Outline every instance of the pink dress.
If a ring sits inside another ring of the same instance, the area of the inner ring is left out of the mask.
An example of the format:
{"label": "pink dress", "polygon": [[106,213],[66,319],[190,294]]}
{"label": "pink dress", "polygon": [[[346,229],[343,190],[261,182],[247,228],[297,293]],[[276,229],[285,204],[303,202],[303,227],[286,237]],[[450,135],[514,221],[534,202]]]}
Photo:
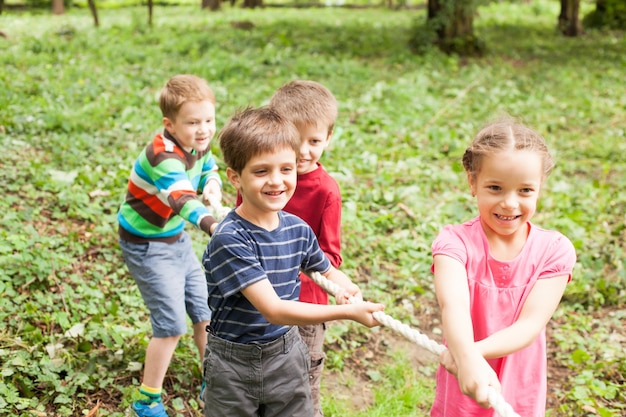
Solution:
{"label": "pink dress", "polygon": [[[570,240],[558,232],[545,230],[531,224],[528,238],[520,254],[514,260],[500,261],[491,256],[487,239],[478,217],[463,224],[445,226],[432,245],[432,255],[445,255],[458,260],[466,267],[470,297],[470,308],[475,340],[481,340],[501,329],[509,326],[517,320],[526,299],[537,280],[566,275],[570,276],[576,260],[575,250]],[[506,357],[489,360],[490,364],[497,374],[501,383],[503,397],[521,417],[541,417],[545,415],[547,382],[546,369],[546,337],[544,328],[533,343],[527,347]],[[440,366],[437,372],[435,398],[431,411],[432,417],[497,417],[495,410],[481,408],[474,400],[461,393],[456,378]]]}

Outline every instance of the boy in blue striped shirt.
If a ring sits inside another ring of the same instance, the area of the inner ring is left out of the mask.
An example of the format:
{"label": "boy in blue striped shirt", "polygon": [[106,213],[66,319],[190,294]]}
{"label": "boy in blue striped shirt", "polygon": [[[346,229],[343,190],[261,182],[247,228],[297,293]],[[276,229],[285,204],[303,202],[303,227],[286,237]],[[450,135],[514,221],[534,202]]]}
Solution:
{"label": "boy in blue striped shirt", "polygon": [[[301,143],[299,132],[294,125],[269,107],[256,109],[247,109],[233,116],[221,132],[219,139],[228,179],[242,197],[242,203],[219,224],[203,256],[209,296],[208,301],[212,314],[204,360],[204,376],[207,388],[204,392],[204,416],[266,416],[312,417],[314,412],[308,380],[309,357],[306,346],[300,337],[297,326],[348,318],[370,327],[379,325],[371,313],[383,310],[383,305],[366,302],[348,303],[350,297],[362,298],[359,289],[345,274],[333,267],[320,247],[312,230],[303,220],[282,210],[293,194],[296,186],[297,158]],[[336,296],[337,305],[319,305],[299,302],[299,270],[318,272],[342,288]]]}

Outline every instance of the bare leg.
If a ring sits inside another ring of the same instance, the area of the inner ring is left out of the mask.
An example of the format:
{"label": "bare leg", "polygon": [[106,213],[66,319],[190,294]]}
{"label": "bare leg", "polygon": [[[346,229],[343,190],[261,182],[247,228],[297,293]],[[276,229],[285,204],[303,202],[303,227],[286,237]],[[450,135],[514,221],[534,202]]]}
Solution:
{"label": "bare leg", "polygon": [[180,335],[171,337],[159,338],[153,337],[150,341],[147,348],[144,369],[143,384],[149,387],[156,388],[161,388],[168,368],[180,337]]}

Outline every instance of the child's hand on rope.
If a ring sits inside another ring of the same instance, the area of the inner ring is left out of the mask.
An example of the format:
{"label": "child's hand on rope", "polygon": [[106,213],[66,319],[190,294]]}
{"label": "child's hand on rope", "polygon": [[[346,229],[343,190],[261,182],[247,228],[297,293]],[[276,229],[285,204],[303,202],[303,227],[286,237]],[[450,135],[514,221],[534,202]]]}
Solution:
{"label": "child's hand on rope", "polygon": [[334,294],[337,305],[348,304],[354,302],[359,302],[363,301],[362,293],[357,285],[352,283],[348,283],[343,287],[339,286],[337,292]]}
{"label": "child's hand on rope", "polygon": [[448,372],[452,374],[456,377],[458,372],[458,370],[455,362],[452,356],[449,351],[449,350],[446,349],[439,355],[440,365],[444,367]]}
{"label": "child's hand on rope", "polygon": [[216,181],[209,181],[204,189],[203,195],[203,199],[209,206],[212,210],[213,215],[219,222],[227,215],[230,209],[221,205],[222,195],[221,189],[218,184],[217,190],[213,185],[217,183]]}
{"label": "child's hand on rope", "polygon": [[358,302],[351,305],[355,311],[355,315],[353,318],[353,320],[358,322],[363,325],[371,328],[382,324],[374,318],[373,313],[384,310],[384,305],[367,301],[365,302]]}
{"label": "child's hand on rope", "polygon": [[489,398],[489,388],[491,387],[500,393],[501,386],[496,373],[486,360],[479,354],[471,357],[466,356],[461,364],[459,364],[456,376],[461,390],[465,394],[472,398],[482,407],[487,408],[492,407]]}
{"label": "child's hand on rope", "polygon": [[202,194],[204,203],[207,205],[211,205],[211,201],[221,202],[222,198],[222,192],[221,187],[218,181],[213,179],[209,179],[205,185],[203,189],[203,193]]}

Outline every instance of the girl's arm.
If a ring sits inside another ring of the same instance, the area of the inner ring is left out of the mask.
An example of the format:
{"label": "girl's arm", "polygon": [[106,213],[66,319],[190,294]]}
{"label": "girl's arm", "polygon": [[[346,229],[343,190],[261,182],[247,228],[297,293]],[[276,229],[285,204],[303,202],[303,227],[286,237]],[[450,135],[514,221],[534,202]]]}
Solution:
{"label": "girl's arm", "polygon": [[373,318],[372,312],[384,310],[384,305],[367,302],[343,305],[321,305],[280,299],[268,279],[264,279],[243,289],[242,293],[252,304],[270,323],[280,325],[302,325],[315,324],[338,319],[348,319],[356,321],[368,327],[373,327],[381,324]]}
{"label": "girl's arm", "polygon": [[470,316],[470,302],[466,268],[457,260],[444,255],[435,255],[434,260],[434,268],[435,290],[442,316],[443,333],[448,346],[448,352],[452,357],[456,366],[456,375],[461,391],[476,400],[478,404],[484,407],[489,407],[488,394],[489,385],[500,392],[500,384],[495,372],[487,362],[474,342],[473,326]]}
{"label": "girl's arm", "polygon": [[531,344],[546,325],[557,308],[569,279],[569,274],[552,278],[539,279],[532,289],[522,308],[519,318],[510,326],[499,331],[476,343],[477,348],[486,359],[502,357],[522,349]]}

